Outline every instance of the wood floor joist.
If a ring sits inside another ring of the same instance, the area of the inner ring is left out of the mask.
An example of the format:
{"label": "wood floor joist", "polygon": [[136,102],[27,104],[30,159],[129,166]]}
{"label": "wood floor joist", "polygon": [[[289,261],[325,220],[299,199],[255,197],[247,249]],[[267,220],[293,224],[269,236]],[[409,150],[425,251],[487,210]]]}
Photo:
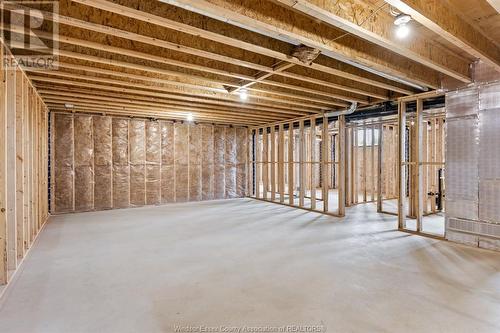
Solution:
{"label": "wood floor joist", "polygon": [[[488,45],[484,27],[474,29],[475,23],[470,20],[465,23],[454,11],[446,12],[452,5],[431,1],[429,7],[422,9],[420,0],[389,0],[382,2],[363,0],[332,2],[317,0],[160,0],[59,0],[59,11],[51,12],[35,2],[5,3],[2,10],[10,12],[4,25],[5,37],[17,56],[42,54],[28,47],[36,39],[41,46],[55,45],[52,51],[58,58],[56,69],[38,70],[26,69],[35,85],[45,91],[44,97],[53,102],[79,100],[78,106],[96,109],[99,105],[148,113],[168,108],[182,112],[190,110],[204,120],[211,116],[270,123],[284,121],[294,117],[318,116],[327,111],[345,109],[355,102],[362,106],[373,105],[453,84],[470,82],[469,68],[475,56],[498,67],[498,44]],[[406,41],[395,38],[394,18],[403,7],[409,10],[420,33],[411,34]],[[41,14],[47,23],[34,29],[15,25],[22,21],[14,18],[22,8],[24,15]],[[50,27],[54,23],[59,26],[57,44],[52,44],[53,34]],[[311,56],[303,58],[296,50],[304,51]],[[458,52],[466,44],[468,54]],[[435,7],[435,13],[424,12]],[[54,96],[58,89],[63,95]],[[429,37],[436,32],[442,36]]]}
{"label": "wood floor joist", "polygon": [[384,75],[414,83],[426,87],[439,88],[440,77],[438,72],[394,53],[388,52],[382,48],[351,36],[346,36],[339,42],[336,38],[344,33],[327,25],[320,25],[310,18],[294,15],[294,11],[283,7],[270,1],[244,1],[222,0],[162,0],[164,2],[190,9],[221,20],[239,25],[277,39],[285,39],[291,42],[300,43],[319,49],[328,56],[344,62],[359,66],[364,69],[370,69]]}
{"label": "wood floor joist", "polygon": [[385,0],[390,4],[405,13],[410,15],[417,21],[432,31],[446,39],[446,40],[469,53],[469,54],[482,60],[500,72],[500,48],[493,43],[470,24],[463,19],[456,13],[439,0]]}
{"label": "wood floor joist", "polygon": [[218,110],[212,110],[208,112],[198,109],[180,106],[175,106],[171,105],[167,107],[163,105],[147,105],[143,103],[125,103],[117,101],[112,101],[99,99],[94,99],[94,97],[89,98],[61,96],[56,96],[48,94],[43,94],[44,100],[48,103],[62,102],[77,105],[85,105],[97,107],[98,106],[107,106],[119,109],[142,110],[155,111],[157,112],[163,110],[168,116],[168,112],[175,111],[185,112],[183,116],[190,112],[202,115],[204,113],[207,115],[214,115],[227,116],[236,119],[247,120],[251,121],[253,119],[261,121],[271,121],[279,118],[271,116],[249,114]]}
{"label": "wood floor joist", "polygon": [[282,113],[241,108],[229,107],[218,105],[204,104],[189,102],[175,101],[153,97],[132,95],[130,94],[125,97],[121,94],[117,93],[93,90],[56,86],[36,85],[41,95],[44,96],[48,95],[63,96],[82,98],[91,98],[95,100],[112,101],[118,101],[123,103],[127,103],[141,105],[146,105],[167,108],[171,106],[176,107],[184,107],[192,110],[205,111],[208,113],[211,111],[226,111],[234,113],[248,114],[249,118],[253,115],[260,116],[272,117],[280,119],[284,116]]}
{"label": "wood floor joist", "polygon": [[222,105],[222,106],[246,108],[253,110],[260,110],[281,113],[285,115],[289,115],[302,116],[310,112],[292,111],[288,109],[284,109],[261,106],[257,106],[249,104],[240,104],[216,100],[211,100],[188,96],[180,96],[157,91],[149,91],[129,88],[112,86],[104,84],[92,83],[62,79],[50,78],[52,77],[36,76],[32,75],[30,78],[35,82],[43,82],[47,84],[51,84],[76,87],[81,88],[87,88],[106,91],[118,92],[124,94],[131,94],[148,96],[165,98],[174,101],[188,101],[203,104]]}
{"label": "wood floor joist", "polygon": [[[323,65],[315,63],[310,65],[306,65],[299,60],[282,51],[277,51],[272,48],[277,43],[259,34],[258,43],[245,42],[244,40],[255,40],[257,34],[251,31],[241,29],[232,37],[227,36],[229,29],[227,24],[215,20],[209,17],[199,16],[190,22],[192,24],[198,24],[199,26],[190,25],[177,21],[179,18],[183,21],[190,20],[180,13],[173,10],[166,10],[161,17],[150,13],[126,6],[103,0],[76,0],[76,2],[146,22],[170,29],[184,32],[188,34],[235,47],[245,49],[289,63],[300,66],[310,66],[314,69],[355,81],[356,81],[405,94],[412,94],[411,90],[405,89],[398,85],[391,85],[385,80],[366,79],[366,74],[361,71],[354,73],[335,69],[342,66],[338,63],[333,64],[332,58]],[[142,5],[132,0],[131,5],[141,6]],[[166,18],[167,14],[173,16],[172,19]],[[272,70],[265,73],[272,73]]]}
{"label": "wood floor joist", "polygon": [[[65,36],[59,36],[59,41],[68,44],[91,48],[97,50],[115,53],[141,59],[154,61],[187,68],[229,76],[245,81],[256,83],[258,82],[262,85],[283,88],[299,92],[304,92],[319,95],[350,102],[355,101],[361,104],[368,104],[368,98],[362,98],[363,95],[379,99],[386,99],[387,96],[376,93],[374,89],[372,93],[372,91],[346,87],[330,81],[321,80],[316,78],[282,71],[272,73],[280,76],[292,78],[303,82],[299,82],[295,85],[283,83],[271,80],[265,80],[265,77],[257,79],[252,77],[218,70],[214,70],[186,63],[181,63],[153,55],[139,52],[132,50],[124,49]],[[61,49],[58,51],[60,56],[110,65],[144,71],[174,76],[187,79],[189,78],[201,82],[207,82],[236,88],[240,87],[237,82],[211,79],[203,76],[183,73],[156,67],[151,67],[139,64],[94,56],[87,54],[68,51]],[[304,87],[304,82],[307,82],[327,88],[330,92],[322,90]],[[52,38],[51,34],[41,31],[35,30],[34,32],[40,38]],[[9,29],[14,32],[23,33],[27,30],[16,27]],[[255,87],[248,87],[248,91],[257,90]],[[337,106],[344,106],[348,104],[340,104]],[[262,88],[269,89],[267,86]]]}
{"label": "wood floor joist", "polygon": [[347,4],[342,2],[314,0],[276,0],[284,6],[292,8],[312,17],[332,25],[415,61],[444,74],[465,82],[470,82],[469,64],[465,59],[458,57],[451,52],[440,48],[436,45],[426,41],[424,37],[417,34],[412,35],[412,43],[404,43],[394,35],[394,17],[379,8],[372,8],[366,1],[358,0]]}
{"label": "wood floor joist", "polygon": [[[49,71],[44,73],[52,76],[56,76],[66,78],[62,80],[50,77],[32,76],[32,80],[44,80],[50,82],[69,84],[75,86],[88,86],[87,82],[75,81],[77,79],[94,82],[99,85],[106,84],[104,83],[127,87],[134,87],[134,91],[138,88],[148,90],[152,90],[161,93],[170,93],[171,99],[193,99],[202,103],[207,100],[202,98],[217,99],[219,104],[225,101],[242,104],[238,100],[238,96],[224,95],[215,93],[209,94],[203,91],[190,89],[182,90],[161,86],[150,85],[137,82],[111,79],[99,77],[87,76],[73,73],[58,71]],[[316,113],[321,111],[321,108],[315,108],[301,107],[296,105],[271,103],[261,101],[257,99],[245,105],[254,105],[257,107],[268,107],[274,110],[280,110],[284,113],[296,114],[307,113]],[[115,87],[107,86],[107,88],[121,88]],[[276,99],[267,96],[266,99]],[[188,97],[190,96],[200,96],[198,97]],[[129,90],[129,88],[122,88]]]}

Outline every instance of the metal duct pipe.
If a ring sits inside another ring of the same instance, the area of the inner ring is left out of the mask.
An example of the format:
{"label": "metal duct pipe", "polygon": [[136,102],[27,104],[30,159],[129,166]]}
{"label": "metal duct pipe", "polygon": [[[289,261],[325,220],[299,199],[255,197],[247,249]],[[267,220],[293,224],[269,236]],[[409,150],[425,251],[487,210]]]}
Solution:
{"label": "metal duct pipe", "polygon": [[329,117],[333,117],[343,115],[348,115],[354,113],[357,109],[358,102],[352,102],[351,106],[347,109],[343,110],[335,111],[328,112],[324,114],[324,116]]}

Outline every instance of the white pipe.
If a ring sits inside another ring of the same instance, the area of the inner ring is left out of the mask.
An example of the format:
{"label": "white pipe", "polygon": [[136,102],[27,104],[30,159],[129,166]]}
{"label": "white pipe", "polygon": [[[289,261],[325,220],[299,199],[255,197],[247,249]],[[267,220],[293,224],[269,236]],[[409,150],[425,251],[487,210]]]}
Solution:
{"label": "white pipe", "polygon": [[348,115],[354,113],[357,109],[357,102],[352,102],[351,106],[348,109],[335,111],[331,111],[324,114],[324,116],[329,117],[344,115]]}

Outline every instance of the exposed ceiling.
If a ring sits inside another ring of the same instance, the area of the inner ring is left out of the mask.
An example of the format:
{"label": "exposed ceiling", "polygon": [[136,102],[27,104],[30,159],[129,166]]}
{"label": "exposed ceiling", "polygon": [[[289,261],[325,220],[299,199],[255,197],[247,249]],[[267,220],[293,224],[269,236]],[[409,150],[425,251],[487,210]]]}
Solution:
{"label": "exposed ceiling", "polygon": [[[319,113],[327,110],[345,108],[355,101],[364,106],[441,87],[443,77],[465,83],[470,82],[470,64],[478,58],[500,71],[500,15],[486,0],[334,0],[94,0],[60,0],[57,14],[44,13],[46,18],[59,23],[59,70],[29,70],[29,76],[51,110],[67,110],[65,104],[74,104],[73,111],[140,115],[184,120],[189,112],[198,121],[255,125]],[[404,12],[412,16],[410,36],[402,41],[395,36],[393,12]],[[24,46],[15,44],[28,30],[12,24],[4,27],[14,54],[25,54]],[[54,25],[47,21],[31,32],[45,43],[54,37],[50,32]],[[242,90],[249,97],[244,101]]]}

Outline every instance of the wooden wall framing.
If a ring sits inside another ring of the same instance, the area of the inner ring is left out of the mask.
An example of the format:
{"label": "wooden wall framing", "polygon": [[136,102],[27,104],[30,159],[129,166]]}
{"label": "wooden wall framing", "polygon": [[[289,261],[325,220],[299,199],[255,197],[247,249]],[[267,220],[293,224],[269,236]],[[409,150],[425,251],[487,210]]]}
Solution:
{"label": "wooden wall framing", "polygon": [[254,152],[249,160],[249,170],[254,176],[249,196],[259,199],[336,216],[343,216],[345,212],[344,186],[345,182],[344,162],[345,158],[345,119],[341,115],[337,121],[328,121],[327,117],[313,116],[250,128],[249,133],[249,143],[250,151]]}
{"label": "wooden wall framing", "polygon": [[[399,230],[414,232],[425,235],[429,235],[423,229],[423,218],[425,214],[431,214],[437,212],[433,198],[439,180],[435,174],[438,168],[443,168],[445,164],[444,157],[444,115],[424,121],[423,100],[427,98],[436,96],[437,92],[432,92],[399,99],[398,110],[398,211],[398,226]],[[407,111],[407,105],[411,102],[416,102],[416,113],[409,121]],[[407,217],[416,218],[416,230],[410,230],[407,226],[406,221]],[[408,154],[406,151],[408,145]]]}
{"label": "wooden wall framing", "polygon": [[48,110],[26,75],[19,67],[6,67],[7,63],[11,64],[12,56],[7,48],[0,43],[0,180],[0,285],[5,284],[10,280],[22,261],[48,217],[48,160]]}

